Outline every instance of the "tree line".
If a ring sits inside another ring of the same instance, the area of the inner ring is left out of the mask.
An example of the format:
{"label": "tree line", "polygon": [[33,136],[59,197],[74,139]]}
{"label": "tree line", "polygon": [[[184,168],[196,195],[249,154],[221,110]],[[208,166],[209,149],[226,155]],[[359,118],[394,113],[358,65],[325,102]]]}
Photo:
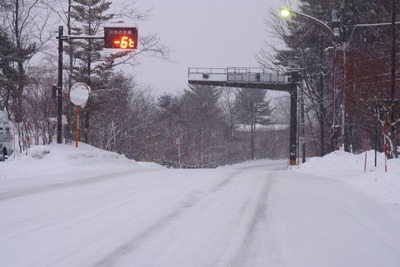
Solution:
{"label": "tree line", "polygon": [[[398,1],[348,0],[329,1],[301,0],[297,12],[319,19],[319,23],[304,16],[292,14],[289,18],[284,19],[274,10],[270,12],[267,26],[275,36],[286,44],[286,48],[283,49],[268,45],[258,53],[257,58],[261,65],[273,68],[298,68],[303,81],[300,85],[300,94],[299,103],[301,111],[300,124],[300,135],[303,140],[302,147],[307,153],[312,146],[321,156],[340,148],[350,151],[358,152],[366,149],[377,148],[383,150],[384,139],[389,140],[392,157],[397,155],[395,147],[399,139],[398,127],[400,120],[399,89],[400,65],[398,64],[400,56],[399,23],[393,28],[392,20],[400,22]],[[338,34],[334,37],[321,23],[325,24]],[[389,130],[385,138],[383,133],[385,127]],[[395,93],[392,97],[393,89]]]}
{"label": "tree line", "polygon": [[180,150],[183,161],[189,165],[198,166],[204,166],[211,165],[216,166],[258,158],[288,158],[288,135],[289,131],[287,121],[280,122],[285,126],[278,128],[276,117],[271,115],[274,109],[267,95],[267,91],[258,89],[242,89],[236,90],[229,88],[222,88],[200,85],[189,85],[181,96],[174,96],[170,94],[166,94],[159,96],[156,103],[160,130],[162,142],[158,144],[159,152],[163,159],[176,159],[178,150],[173,144],[174,137],[182,137],[183,144]]}
{"label": "tree line", "polygon": [[[271,115],[273,108],[264,90],[238,90],[206,86],[188,86],[181,95],[165,94],[157,97],[136,83],[133,77],[119,70],[120,66],[133,69],[143,54],[169,60],[169,50],[156,35],[140,36],[138,49],[133,51],[106,51],[102,40],[90,39],[70,39],[65,41],[65,51],[63,75],[64,84],[63,93],[63,136],[66,143],[74,142],[75,135],[75,108],[68,100],[68,90],[75,82],[85,82],[92,90],[87,104],[82,108],[79,122],[80,140],[96,147],[120,153],[137,160],[168,162],[177,162],[178,151],[173,139],[180,137],[183,142],[180,155],[182,164],[190,166],[216,166],[250,159],[267,157],[276,158],[287,157],[288,151],[287,139],[288,129],[284,126],[274,131],[265,126],[278,122]],[[123,19],[132,22],[148,19],[149,10],[140,12],[132,5],[110,11],[112,3],[105,0],[31,1],[0,1],[0,13],[4,19],[0,27],[0,108],[6,111],[10,119],[15,123],[20,151],[24,150],[31,144],[49,144],[55,142],[57,106],[54,87],[57,83],[57,60],[55,23],[65,25],[67,36],[98,36],[102,34],[103,24]]]}

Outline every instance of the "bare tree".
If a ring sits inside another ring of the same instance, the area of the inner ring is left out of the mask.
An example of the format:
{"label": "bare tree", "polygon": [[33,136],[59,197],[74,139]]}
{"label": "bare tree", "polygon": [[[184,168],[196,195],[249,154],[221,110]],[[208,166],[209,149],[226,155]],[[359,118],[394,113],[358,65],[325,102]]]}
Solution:
{"label": "bare tree", "polygon": [[11,81],[9,88],[10,92],[9,94],[11,103],[10,108],[10,115],[17,123],[17,129],[20,139],[19,140],[20,150],[24,145],[25,140],[23,128],[26,128],[26,112],[24,108],[24,101],[29,94],[33,80],[30,71],[31,70],[32,58],[40,52],[45,50],[47,44],[51,37],[51,35],[47,33],[46,29],[50,15],[50,12],[37,0],[26,1],[17,0],[9,2],[2,2],[0,12],[3,19],[1,28],[6,32],[12,41],[16,51],[12,60],[13,64],[11,67],[15,70],[15,76]]}

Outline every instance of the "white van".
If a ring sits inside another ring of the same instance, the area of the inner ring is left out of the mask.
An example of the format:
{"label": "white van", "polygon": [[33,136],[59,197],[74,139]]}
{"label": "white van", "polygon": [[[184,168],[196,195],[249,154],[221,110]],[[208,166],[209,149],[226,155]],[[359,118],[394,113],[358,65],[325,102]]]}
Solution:
{"label": "white van", "polygon": [[5,112],[4,112],[0,110],[0,161],[5,161],[5,160],[8,156],[12,154],[13,151],[12,146],[13,138],[11,132],[11,125]]}

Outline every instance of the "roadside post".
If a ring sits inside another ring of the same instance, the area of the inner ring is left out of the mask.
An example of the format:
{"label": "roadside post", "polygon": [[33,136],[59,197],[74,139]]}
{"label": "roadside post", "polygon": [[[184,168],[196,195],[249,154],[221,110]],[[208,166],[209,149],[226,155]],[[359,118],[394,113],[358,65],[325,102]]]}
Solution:
{"label": "roadside post", "polygon": [[[62,90],[63,84],[63,54],[64,50],[63,45],[63,41],[74,40],[104,40],[104,48],[116,49],[123,50],[128,50],[137,49],[138,43],[138,29],[135,27],[104,27],[104,36],[77,36],[63,35],[64,33],[63,26],[59,26],[58,33],[58,82],[55,88],[57,99],[57,143],[62,144],[62,124],[63,102]],[[81,105],[76,105],[79,114],[79,108],[77,107]]]}
{"label": "roadside post", "polygon": [[69,94],[70,100],[75,106],[76,116],[76,128],[75,130],[76,148],[78,148],[79,134],[79,117],[80,109],[81,107],[85,107],[88,100],[91,89],[90,88],[87,84],[81,82],[77,82],[79,83],[76,83],[71,86]]}

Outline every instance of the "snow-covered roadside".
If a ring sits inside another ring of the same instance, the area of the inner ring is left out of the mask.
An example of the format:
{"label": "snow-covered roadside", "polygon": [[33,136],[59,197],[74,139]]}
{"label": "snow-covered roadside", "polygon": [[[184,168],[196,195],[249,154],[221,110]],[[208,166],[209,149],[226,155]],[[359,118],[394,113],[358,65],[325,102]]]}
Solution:
{"label": "snow-covered roadside", "polygon": [[[377,167],[375,167],[375,153],[373,150],[357,155],[341,151],[336,151],[323,157],[310,158],[307,162],[290,170],[297,172],[311,173],[315,175],[338,179],[342,180],[348,183],[362,191],[388,203],[396,205],[400,205],[400,159],[392,159],[387,161],[387,173],[385,170],[384,156],[381,152],[377,154]],[[364,172],[364,165],[366,168]]]}
{"label": "snow-covered roadside", "polygon": [[[28,187],[34,185],[51,184],[75,180],[86,177],[88,173],[97,175],[134,170],[155,169],[164,168],[154,163],[145,163],[129,160],[125,156],[95,148],[80,142],[79,147],[55,144],[47,146],[33,146],[28,150],[28,154],[18,155],[14,158],[14,154],[6,163],[0,164],[0,175],[1,191],[17,187]],[[382,153],[377,154],[377,167],[374,166],[375,156],[374,151],[357,155],[340,151],[336,151],[323,157],[316,157],[308,159],[306,163],[290,168],[290,171],[308,173],[320,176],[343,180],[358,189],[390,204],[400,205],[400,159],[387,160],[387,173],[384,167],[384,157]],[[282,161],[257,160],[221,168],[245,168],[254,169],[268,165],[273,168],[274,163],[280,170],[282,166]],[[364,171],[365,159],[367,155],[366,171]],[[63,174],[74,174],[69,176]]]}
{"label": "snow-covered roadside", "polygon": [[44,185],[68,182],[85,178],[89,176],[137,170],[154,169],[163,168],[155,163],[145,163],[127,159],[125,156],[93,147],[83,143],[79,143],[79,147],[75,148],[75,144],[69,145],[56,144],[45,146],[32,146],[27,153],[20,155],[13,155],[4,163],[0,164],[0,192],[6,190],[17,188]]}

